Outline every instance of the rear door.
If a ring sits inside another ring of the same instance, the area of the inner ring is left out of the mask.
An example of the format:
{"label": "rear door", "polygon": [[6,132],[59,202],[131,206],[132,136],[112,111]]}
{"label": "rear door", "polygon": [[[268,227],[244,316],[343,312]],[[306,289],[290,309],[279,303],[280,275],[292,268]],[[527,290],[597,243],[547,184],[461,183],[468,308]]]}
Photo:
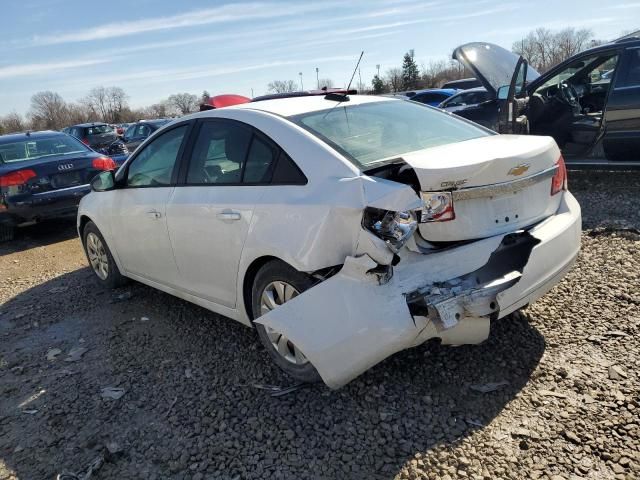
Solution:
{"label": "rear door", "polygon": [[255,205],[260,199],[269,185],[279,150],[270,140],[246,124],[226,119],[209,119],[200,121],[196,139],[181,176],[184,184],[177,187],[167,206],[168,228],[182,282],[189,293],[227,307],[234,308],[237,301],[237,279],[240,257],[251,222]]}
{"label": "rear door", "polygon": [[170,287],[177,287],[179,283],[178,274],[167,230],[166,206],[175,187],[177,176],[177,163],[182,154],[191,124],[182,123],[164,132],[141,149],[126,167],[125,185],[115,191],[111,221],[117,251],[127,272]]}
{"label": "rear door", "polygon": [[617,72],[613,80],[614,84],[608,98],[605,115],[606,131],[604,137],[604,149],[608,160],[637,160],[637,153],[640,149],[640,46],[633,46],[625,49]]}

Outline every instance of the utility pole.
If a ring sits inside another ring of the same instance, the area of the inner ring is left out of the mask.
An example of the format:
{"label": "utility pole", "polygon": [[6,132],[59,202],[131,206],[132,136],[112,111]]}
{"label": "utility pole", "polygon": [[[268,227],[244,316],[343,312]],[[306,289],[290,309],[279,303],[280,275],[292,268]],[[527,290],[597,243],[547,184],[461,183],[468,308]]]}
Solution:
{"label": "utility pole", "polygon": [[304,90],[303,85],[303,73],[301,72],[299,72],[300,80],[300,86],[302,92]]}
{"label": "utility pole", "polygon": [[[359,82],[358,86],[361,91],[362,89],[362,83],[361,74],[361,70],[362,69],[358,68]],[[357,92],[360,93],[364,93],[362,92]]]}
{"label": "utility pole", "polygon": [[380,76],[380,64],[377,64],[376,66],[377,72],[378,79]]}
{"label": "utility pole", "polygon": [[317,80],[317,89],[320,89],[319,80],[319,68],[317,67],[315,68]]}

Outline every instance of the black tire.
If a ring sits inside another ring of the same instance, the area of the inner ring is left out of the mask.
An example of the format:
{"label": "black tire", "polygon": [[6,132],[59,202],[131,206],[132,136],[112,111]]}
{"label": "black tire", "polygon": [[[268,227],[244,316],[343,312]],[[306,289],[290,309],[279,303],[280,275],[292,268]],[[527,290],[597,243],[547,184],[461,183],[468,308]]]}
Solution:
{"label": "black tire", "polygon": [[13,240],[15,233],[15,227],[12,225],[0,225],[0,242],[4,242]]}
{"label": "black tire", "polygon": [[[252,290],[252,315],[254,320],[261,315],[261,301],[262,295],[266,288],[274,282],[284,282],[294,287],[300,294],[312,286],[313,282],[311,277],[294,269],[282,261],[271,261],[263,266],[258,272],[254,280]],[[316,383],[322,380],[314,366],[308,361],[303,364],[295,364],[283,357],[274,346],[264,326],[254,322],[259,339],[275,363],[290,376],[299,381],[309,383]]]}
{"label": "black tire", "polygon": [[[97,281],[106,288],[113,289],[117,288],[127,283],[128,279],[121,274],[116,264],[105,240],[97,227],[93,222],[89,221],[85,226],[82,235],[82,240],[85,253],[90,266],[94,272]],[[106,259],[106,277],[102,278],[98,273],[97,269],[93,266],[87,244],[88,238],[90,234],[94,235],[100,240]]]}

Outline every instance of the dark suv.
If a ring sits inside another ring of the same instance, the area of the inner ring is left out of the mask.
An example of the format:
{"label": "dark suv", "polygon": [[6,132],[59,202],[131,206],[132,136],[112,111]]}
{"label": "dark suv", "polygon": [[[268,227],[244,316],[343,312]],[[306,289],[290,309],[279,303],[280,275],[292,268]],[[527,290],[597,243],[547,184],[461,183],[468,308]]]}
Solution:
{"label": "dark suv", "polygon": [[106,123],[101,123],[96,122],[92,123],[79,124],[63,129],[63,132],[70,134],[95,151],[108,155],[119,165],[121,164],[128,158],[129,152],[125,145],[119,138],[115,129]]}
{"label": "dark suv", "polygon": [[568,162],[577,165],[597,165],[596,159],[606,157],[608,166],[617,161],[633,161],[640,162],[640,73],[640,36],[634,35],[584,51],[566,60],[541,76],[523,58],[494,44],[477,42],[462,45],[455,50],[453,56],[472,71],[491,95],[491,100],[480,104],[457,110],[456,114],[485,125],[501,133],[527,133],[552,136],[556,140]]}

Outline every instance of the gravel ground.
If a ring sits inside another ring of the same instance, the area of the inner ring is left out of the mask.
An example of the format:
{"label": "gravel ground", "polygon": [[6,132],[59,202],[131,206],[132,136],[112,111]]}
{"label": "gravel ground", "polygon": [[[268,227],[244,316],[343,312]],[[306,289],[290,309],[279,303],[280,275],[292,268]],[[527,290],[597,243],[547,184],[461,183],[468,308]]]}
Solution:
{"label": "gravel ground", "polygon": [[[93,477],[100,479],[257,479],[261,478],[436,479],[471,478],[640,479],[640,261],[640,174],[583,172],[570,174],[570,186],[583,206],[585,225],[582,252],[574,270],[549,294],[525,311],[494,323],[490,339],[481,346],[452,348],[429,344],[393,356],[338,392],[316,384],[276,398],[255,385],[291,386],[290,380],[272,365],[251,329],[137,283],[111,293],[95,286],[71,223],[43,225],[23,231],[17,240],[0,248],[0,479],[52,479],[61,472],[84,472],[96,458],[106,460]],[[496,390],[481,393],[478,386]],[[103,398],[102,393],[121,398]]]}

